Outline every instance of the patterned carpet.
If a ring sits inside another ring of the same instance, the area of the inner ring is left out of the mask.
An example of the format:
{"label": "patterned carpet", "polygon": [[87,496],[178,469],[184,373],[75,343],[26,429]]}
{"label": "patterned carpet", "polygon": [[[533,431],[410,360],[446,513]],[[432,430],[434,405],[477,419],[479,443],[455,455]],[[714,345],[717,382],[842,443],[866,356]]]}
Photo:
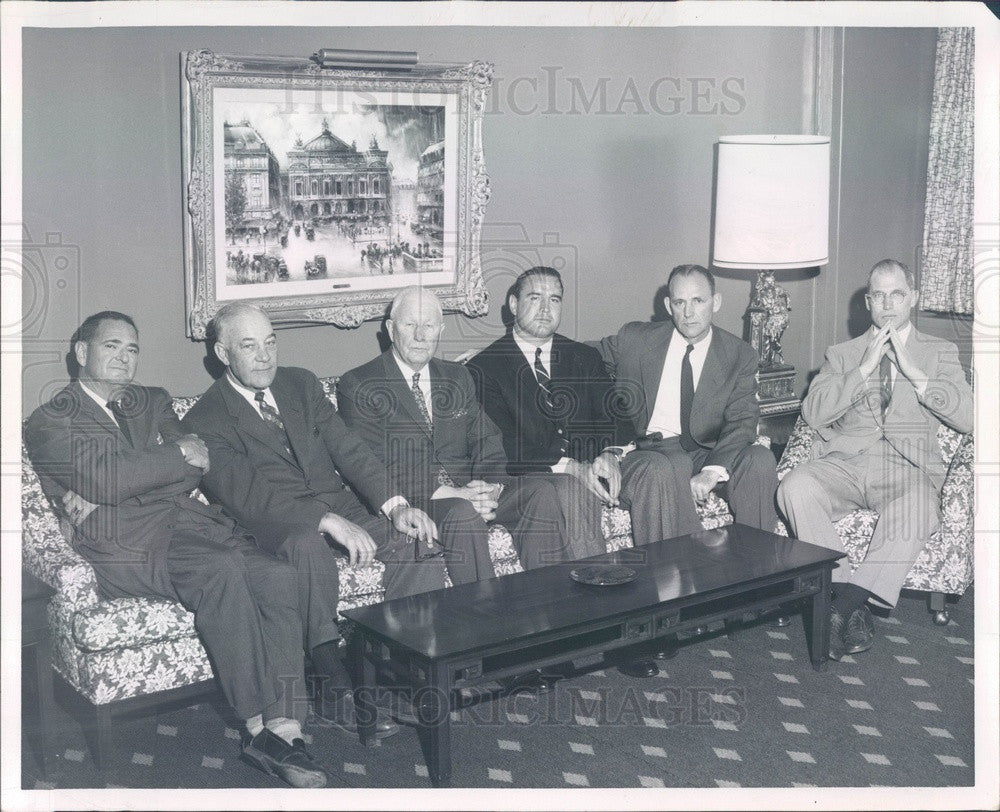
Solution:
{"label": "patterned carpet", "polygon": [[[452,715],[453,785],[457,787],[662,787],[969,786],[974,780],[973,596],[971,591],[951,608],[952,622],[945,628],[933,626],[922,597],[905,595],[892,615],[876,619],[876,645],[871,651],[830,664],[825,674],[811,670],[800,617],[784,629],[761,623],[743,629],[733,640],[719,632],[691,641],[651,679],[633,680],[611,669],[591,671],[560,682],[555,691],[540,697],[521,695],[482,701]],[[22,758],[23,787],[27,789],[102,787],[276,787],[280,784],[239,760],[236,724],[217,703],[206,703],[156,716],[122,721],[116,728],[114,763],[103,778],[96,770],[78,724],[60,709],[45,776],[26,741]],[[372,749],[312,718],[307,728],[312,752],[327,764],[333,787],[429,787],[417,731],[409,727]]]}

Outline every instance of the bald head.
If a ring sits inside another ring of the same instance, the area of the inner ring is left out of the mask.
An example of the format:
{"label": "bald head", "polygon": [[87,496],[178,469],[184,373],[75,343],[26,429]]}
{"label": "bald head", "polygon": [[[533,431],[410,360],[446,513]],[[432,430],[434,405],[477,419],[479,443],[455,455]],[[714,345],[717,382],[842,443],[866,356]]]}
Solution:
{"label": "bald head", "polygon": [[396,355],[415,371],[420,371],[429,361],[436,351],[443,325],[443,313],[438,299],[432,293],[415,286],[406,288],[396,296],[391,304],[387,328]]}
{"label": "bald head", "polygon": [[220,309],[212,321],[212,331],[215,337],[214,350],[217,356],[227,367],[237,382],[249,389],[262,390],[271,385],[277,370],[277,349],[276,338],[269,318],[264,312],[255,306],[243,303],[232,303]]}

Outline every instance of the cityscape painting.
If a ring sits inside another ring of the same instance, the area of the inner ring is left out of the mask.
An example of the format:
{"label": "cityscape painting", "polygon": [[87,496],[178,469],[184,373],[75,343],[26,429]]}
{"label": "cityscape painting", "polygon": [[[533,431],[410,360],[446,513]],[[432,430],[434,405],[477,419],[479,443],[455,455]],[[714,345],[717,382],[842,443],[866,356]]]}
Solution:
{"label": "cityscape painting", "polygon": [[[435,290],[445,308],[475,315],[485,311],[485,292],[478,263],[479,217],[469,218],[470,207],[480,212],[488,195],[488,180],[482,167],[480,134],[482,108],[489,85],[481,80],[490,69],[482,63],[418,76],[394,76],[356,71],[328,71],[299,64],[274,72],[273,58],[266,70],[200,51],[186,56],[190,98],[186,100],[185,157],[189,159],[188,212],[190,247],[188,256],[189,334],[200,338],[212,313],[227,301],[250,300],[267,310],[276,322],[326,321],[350,327],[380,316],[396,291],[415,283]],[[471,143],[480,158],[472,169],[460,148],[459,143]],[[469,187],[473,173],[480,179]]]}

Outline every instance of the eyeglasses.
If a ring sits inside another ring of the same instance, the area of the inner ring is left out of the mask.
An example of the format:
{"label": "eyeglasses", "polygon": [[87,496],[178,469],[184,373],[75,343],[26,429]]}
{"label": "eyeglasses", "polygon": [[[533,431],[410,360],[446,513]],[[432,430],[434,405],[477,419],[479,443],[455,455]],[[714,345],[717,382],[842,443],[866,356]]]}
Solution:
{"label": "eyeglasses", "polygon": [[887,299],[894,307],[902,304],[908,292],[901,290],[895,290],[887,294],[881,291],[866,294],[866,298],[872,303],[878,304],[880,306],[884,306]]}

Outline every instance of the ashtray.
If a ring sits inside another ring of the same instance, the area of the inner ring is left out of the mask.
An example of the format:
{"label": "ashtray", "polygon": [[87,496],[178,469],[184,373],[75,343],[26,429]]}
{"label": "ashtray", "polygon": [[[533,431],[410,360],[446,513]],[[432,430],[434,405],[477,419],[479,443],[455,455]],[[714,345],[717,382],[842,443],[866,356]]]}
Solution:
{"label": "ashtray", "polygon": [[632,568],[621,565],[590,565],[571,570],[570,577],[574,580],[581,583],[601,586],[618,585],[634,581],[638,573]]}

